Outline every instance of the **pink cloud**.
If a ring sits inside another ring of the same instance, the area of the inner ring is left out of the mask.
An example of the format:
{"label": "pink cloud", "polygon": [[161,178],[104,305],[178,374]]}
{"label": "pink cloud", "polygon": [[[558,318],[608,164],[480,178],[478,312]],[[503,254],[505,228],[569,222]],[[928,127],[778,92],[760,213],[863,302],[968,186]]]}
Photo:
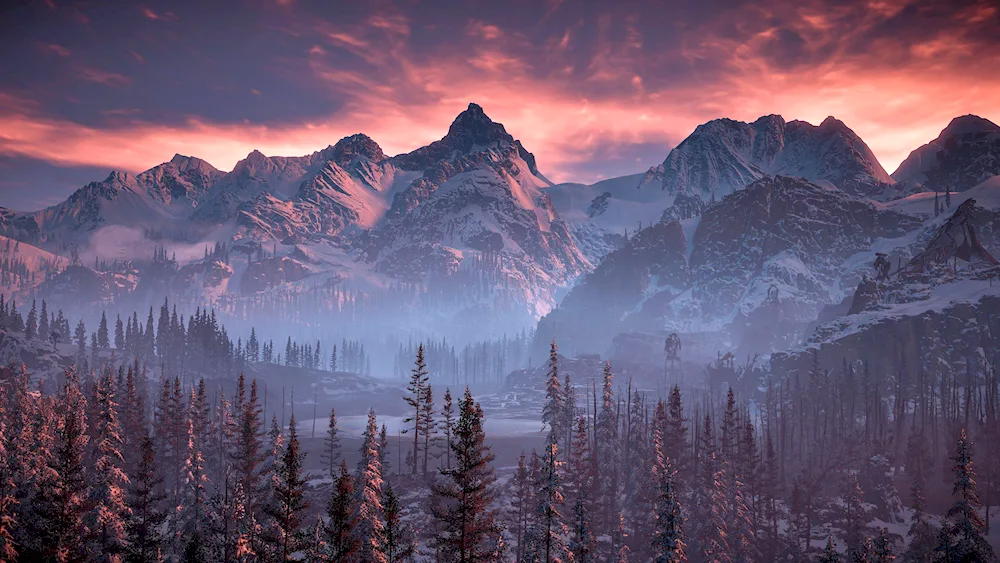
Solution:
{"label": "pink cloud", "polygon": [[158,13],[147,7],[144,7],[142,10],[143,16],[151,20],[173,21],[177,19],[177,17],[173,12],[168,12]]}
{"label": "pink cloud", "polygon": [[123,75],[91,67],[83,66],[75,69],[76,76],[88,81],[103,84],[110,86],[117,86],[131,84],[131,79]]}
{"label": "pink cloud", "polygon": [[52,53],[59,56],[64,57],[70,56],[71,52],[70,50],[58,44],[51,43],[49,44],[41,44],[39,47],[42,51]]}

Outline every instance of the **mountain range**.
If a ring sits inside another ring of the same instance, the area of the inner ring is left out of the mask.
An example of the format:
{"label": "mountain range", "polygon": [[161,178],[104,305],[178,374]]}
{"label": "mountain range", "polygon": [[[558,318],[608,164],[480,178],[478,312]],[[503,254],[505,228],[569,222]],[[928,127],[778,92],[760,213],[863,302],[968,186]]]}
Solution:
{"label": "mountain range", "polygon": [[219,265],[207,253],[183,259],[171,289],[190,293],[248,295],[290,287],[348,287],[361,292],[404,285],[453,293],[471,279],[494,289],[452,302],[456,314],[477,318],[496,310],[517,311],[503,330],[543,318],[539,334],[566,323],[582,334],[584,317],[597,310],[606,320],[591,342],[604,347],[617,330],[714,329],[749,317],[773,285],[787,300],[789,314],[804,323],[852,290],[865,263],[858,258],[883,243],[919,232],[931,214],[891,202],[925,200],[929,190],[965,191],[1000,173],[1000,127],[975,115],[956,118],[938,137],[915,151],[889,176],[864,141],[844,123],[830,116],[817,126],[771,114],[748,123],[722,118],[705,123],[669,152],[662,164],[641,173],[591,184],[553,184],[541,172],[533,154],[477,105],[470,103],[440,140],[405,154],[389,156],[368,135],[354,134],[308,156],[272,158],[254,150],[227,173],[196,157],[177,155],[167,162],[136,175],[117,172],[81,188],[60,204],[32,213],[0,208],[0,234],[60,255],[110,260],[133,257],[119,248],[109,249],[99,242],[110,228],[116,239],[129,236],[167,246],[198,247],[225,244],[259,251]]}

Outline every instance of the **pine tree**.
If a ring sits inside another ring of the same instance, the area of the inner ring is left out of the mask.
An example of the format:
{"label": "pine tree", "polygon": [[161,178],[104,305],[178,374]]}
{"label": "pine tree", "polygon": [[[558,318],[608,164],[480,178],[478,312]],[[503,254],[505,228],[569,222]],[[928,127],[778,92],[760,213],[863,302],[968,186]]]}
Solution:
{"label": "pine tree", "polygon": [[244,402],[238,388],[237,403],[234,403],[234,408],[239,407],[238,425],[233,456],[233,465],[235,473],[247,498],[247,511],[258,521],[263,501],[262,489],[271,484],[262,478],[261,467],[266,457],[266,452],[262,448],[262,411],[259,405],[257,382],[255,378],[251,383],[249,398]]}
{"label": "pine tree", "polygon": [[39,508],[42,536],[39,540],[46,561],[85,561],[86,555],[87,529],[84,520],[88,510],[88,479],[85,460],[86,449],[89,439],[87,435],[86,400],[79,387],[75,373],[71,369],[65,373],[65,383],[57,402],[57,410],[62,420],[56,432],[53,455],[45,472],[40,478],[41,495]]}
{"label": "pine tree", "polygon": [[337,475],[337,468],[340,457],[340,445],[339,430],[337,426],[337,421],[335,409],[331,408],[330,413],[327,434],[324,439],[323,448],[321,455],[321,462],[332,480],[336,481]]}
{"label": "pine tree", "polygon": [[996,555],[984,535],[985,525],[978,511],[980,504],[977,492],[971,442],[963,427],[957,442],[955,454],[952,458],[954,479],[953,495],[956,499],[955,503],[947,513],[945,522],[942,528],[938,554],[942,561],[949,563],[968,562],[972,561],[990,563],[997,561]]}
{"label": "pine tree", "polygon": [[[613,387],[613,378],[610,363],[606,362],[604,367],[602,401],[596,424],[595,455],[599,469],[598,481],[600,485],[598,490],[601,495],[600,501],[602,530],[604,534],[611,535],[618,525],[620,511],[618,506],[620,457],[617,420]],[[611,551],[618,551],[613,545]]]}
{"label": "pine tree", "polygon": [[843,499],[844,511],[842,522],[848,551],[852,552],[858,550],[864,535],[863,533],[868,521],[868,516],[863,504],[863,494],[856,473],[849,471],[846,480]]}
{"label": "pine tree", "polygon": [[416,475],[417,471],[417,462],[419,455],[420,436],[424,434],[423,424],[425,420],[423,413],[424,408],[425,388],[428,382],[428,374],[424,357],[424,349],[422,343],[418,348],[414,367],[411,371],[411,377],[407,388],[408,394],[404,399],[414,413],[412,417],[408,417],[403,420],[404,424],[412,423],[414,427],[401,430],[404,434],[413,431],[413,452],[411,474]]}
{"label": "pine tree", "polygon": [[380,463],[382,467],[383,475],[388,476],[391,472],[391,466],[387,425],[383,422],[379,435],[379,449]]}
{"label": "pine tree", "polygon": [[529,557],[533,560],[554,563],[560,563],[571,560],[572,556],[562,539],[569,534],[562,515],[563,496],[560,474],[562,470],[562,463],[558,459],[557,452],[558,446],[551,442],[547,444],[542,469],[535,484],[538,498],[534,527],[528,541],[530,553]]}
{"label": "pine tree", "polygon": [[374,410],[370,410],[361,448],[361,456],[355,476],[353,509],[351,519],[354,523],[354,533],[358,546],[358,557],[364,561],[374,563],[386,563],[385,551],[383,546],[384,518],[382,503],[382,493],[383,481],[379,459],[378,442],[378,428]]}
{"label": "pine tree", "polygon": [[450,444],[452,440],[452,436],[455,423],[453,399],[449,388],[446,388],[443,400],[444,400],[441,411],[442,419],[440,423],[441,432],[444,436],[443,447],[445,460],[445,469],[451,469],[451,451]]}
{"label": "pine tree", "polygon": [[123,326],[120,316],[118,316],[115,324],[114,345],[115,348],[120,351],[124,350],[125,344],[125,338]]}
{"label": "pine tree", "polygon": [[391,485],[387,484],[384,490],[384,498],[383,502],[385,521],[385,526],[382,544],[387,563],[399,563],[411,560],[416,551],[415,544],[407,526],[401,520],[401,509],[398,499],[392,489]]}
{"label": "pine tree", "polygon": [[829,536],[824,549],[818,560],[818,563],[840,563],[841,557],[836,548],[833,536]]}
{"label": "pine tree", "polygon": [[206,489],[208,479],[204,469],[204,460],[200,444],[190,417],[187,419],[187,453],[182,471],[183,477],[180,501],[176,515],[175,533],[177,534],[178,545],[184,545],[185,559],[196,556],[203,560],[207,559],[207,547],[202,532],[208,528],[208,500]]}
{"label": "pine tree", "polygon": [[162,559],[162,549],[164,542],[162,529],[167,516],[164,506],[167,496],[163,488],[163,479],[158,470],[153,442],[148,436],[143,436],[139,446],[140,452],[138,464],[131,476],[127,505],[129,510],[126,524],[127,540],[124,558],[125,563],[159,563]]}
{"label": "pine tree", "polygon": [[276,551],[282,563],[292,560],[291,555],[306,546],[305,538],[302,532],[302,512],[308,508],[309,504],[304,497],[305,482],[302,472],[304,453],[300,451],[300,446],[297,436],[295,415],[291,415],[288,430],[289,438],[275,471],[275,485],[271,503],[264,512],[277,522],[277,536],[268,539],[277,547]]}
{"label": "pine tree", "polygon": [[729,541],[729,532],[727,525],[730,518],[728,513],[729,499],[729,493],[727,489],[728,480],[723,466],[716,458],[716,453],[712,451],[709,465],[716,468],[713,474],[708,521],[708,526],[704,538],[702,548],[706,560],[720,563],[728,563],[734,560],[734,554]]}
{"label": "pine tree", "polygon": [[423,458],[422,471],[425,476],[428,472],[428,464],[431,443],[435,440],[434,436],[436,433],[437,427],[434,421],[434,417],[435,411],[431,384],[424,385],[423,398],[419,412],[419,416],[423,418],[420,426],[423,433]]}
{"label": "pine tree", "polygon": [[596,561],[596,541],[591,520],[593,512],[593,503],[590,497],[594,488],[594,479],[586,418],[580,416],[577,421],[576,431],[569,456],[567,487],[567,495],[571,503],[571,513],[569,527],[569,548],[573,556],[574,563],[590,563]]}
{"label": "pine tree", "polygon": [[547,442],[558,444],[565,434],[563,424],[565,417],[564,397],[558,370],[558,360],[557,349],[554,339],[550,346],[549,364],[546,387],[546,398],[542,412],[542,422],[549,430]]}
{"label": "pine tree", "polygon": [[653,476],[656,486],[655,516],[652,546],[655,563],[678,563],[687,561],[686,548],[682,533],[683,518],[675,482],[675,471],[664,447],[663,429],[666,425],[666,415],[663,403],[658,402],[654,416],[653,433]]}
{"label": "pine tree", "polygon": [[123,470],[124,460],[121,451],[124,443],[118,418],[114,384],[109,371],[97,384],[96,402],[98,418],[95,422],[95,441],[94,470],[90,480],[90,502],[91,510],[88,526],[96,533],[94,549],[99,561],[119,561],[126,544],[126,518],[129,512],[125,497],[125,488],[129,481]]}
{"label": "pine tree", "polygon": [[102,315],[97,334],[97,344],[100,349],[107,350],[110,346],[108,325],[106,315],[102,310]]}
{"label": "pine tree", "polygon": [[18,556],[18,552],[15,542],[15,530],[17,525],[16,512],[17,505],[15,475],[16,465],[10,457],[6,444],[10,438],[7,425],[7,411],[6,407],[8,398],[5,392],[0,398],[0,562],[10,563],[16,560]]}
{"label": "pine tree", "polygon": [[[514,521],[513,528],[517,545],[515,561],[523,560],[525,549],[527,526],[530,514],[532,510],[531,501],[533,497],[532,490],[533,485],[526,462],[524,452],[519,457],[517,469],[512,479],[512,496],[510,504],[510,508]],[[448,447],[450,448],[450,441]]]}
{"label": "pine tree", "polygon": [[491,463],[494,457],[485,441],[482,409],[473,399],[470,391],[467,387],[463,398],[458,402],[459,416],[451,446],[454,459],[454,468],[439,470],[445,481],[432,485],[432,513],[439,526],[439,531],[434,540],[440,554],[442,563],[471,563],[487,560],[495,549],[495,538],[499,532],[494,513],[489,507],[494,497],[493,485],[496,479]]}
{"label": "pine tree", "polygon": [[872,543],[872,550],[870,560],[871,563],[892,563],[895,559],[892,548],[892,540],[889,535],[887,528],[882,528],[879,534]]}
{"label": "pine tree", "polygon": [[36,307],[34,299],[26,321],[25,330],[25,337],[28,339],[35,339],[38,335],[37,314]]}
{"label": "pine tree", "polygon": [[354,497],[352,478],[347,468],[346,461],[341,460],[340,471],[327,507],[327,522],[326,536],[332,562],[342,561],[351,562],[360,550],[354,531],[356,523],[352,506]]}
{"label": "pine tree", "polygon": [[44,340],[50,340],[52,327],[50,325],[50,320],[48,314],[46,301],[42,299],[38,328],[38,337]]}

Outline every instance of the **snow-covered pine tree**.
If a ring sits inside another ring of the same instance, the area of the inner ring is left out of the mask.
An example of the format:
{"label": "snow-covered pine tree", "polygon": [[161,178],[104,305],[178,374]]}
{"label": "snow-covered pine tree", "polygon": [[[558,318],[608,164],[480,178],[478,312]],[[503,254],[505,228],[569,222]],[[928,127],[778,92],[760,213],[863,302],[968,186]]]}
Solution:
{"label": "snow-covered pine tree", "polygon": [[403,424],[413,424],[412,428],[404,428],[401,433],[413,432],[413,442],[411,474],[416,475],[418,467],[417,465],[419,457],[420,438],[424,433],[423,424],[425,420],[423,415],[425,391],[424,389],[428,382],[428,374],[425,361],[423,344],[419,344],[416,357],[407,389],[408,394],[404,399],[412,410],[413,416],[404,418]]}
{"label": "snow-covered pine tree", "polygon": [[388,476],[391,472],[391,465],[387,425],[383,422],[379,435],[379,452],[383,475]]}
{"label": "snow-covered pine tree", "polygon": [[97,345],[102,350],[107,350],[110,346],[108,323],[105,312],[102,310],[102,315],[97,332]]}
{"label": "snow-covered pine tree", "polygon": [[870,563],[892,563],[895,559],[893,552],[893,541],[888,532],[888,529],[883,527],[872,543],[872,547]]}
{"label": "snow-covered pine tree", "polygon": [[[611,535],[618,526],[619,514],[618,500],[619,490],[619,470],[621,466],[616,407],[613,388],[613,377],[610,362],[605,362],[603,374],[603,387],[600,411],[597,417],[595,432],[595,454],[597,458],[599,473],[597,480],[597,491],[600,495],[598,510],[601,516],[598,535]],[[617,551],[616,547],[612,549],[612,553]]]}
{"label": "snow-covered pine tree", "polygon": [[3,393],[0,397],[0,561],[7,563],[15,561],[17,557],[17,550],[14,533],[17,523],[15,513],[17,501],[16,495],[15,470],[16,465],[12,462],[6,445],[9,439],[7,431],[7,407],[8,400],[6,388],[2,388]]}
{"label": "snow-covered pine tree", "polygon": [[358,545],[358,556],[360,560],[372,563],[387,563],[383,547],[384,517],[382,502],[383,480],[378,448],[378,427],[374,410],[370,410],[361,448],[361,454],[355,476],[353,510],[351,519],[355,522],[354,535]]}
{"label": "snow-covered pine tree", "polygon": [[183,550],[185,559],[196,556],[204,560],[208,557],[206,532],[209,528],[209,519],[208,498],[206,490],[208,479],[204,469],[204,459],[200,444],[189,414],[188,423],[187,453],[182,471],[183,477],[180,500],[175,517],[176,524],[174,528],[176,545]]}
{"label": "snow-covered pine tree", "polygon": [[683,517],[679,501],[672,462],[664,447],[664,430],[667,420],[663,402],[659,401],[654,416],[652,445],[653,453],[652,475],[656,486],[652,541],[652,554],[654,563],[679,563],[687,561],[686,551],[687,547],[683,535]]}
{"label": "snow-covered pine tree", "polygon": [[857,551],[861,544],[868,521],[868,515],[864,507],[864,498],[857,475],[853,470],[848,470],[844,487],[842,526],[845,531],[845,541],[849,553]]}
{"label": "snow-covered pine tree", "polygon": [[359,548],[354,531],[355,525],[353,505],[354,500],[353,479],[347,468],[346,461],[341,460],[339,471],[327,508],[326,540],[329,550],[330,557],[333,562],[339,561],[350,562],[357,555]]}
{"label": "snow-covered pine tree", "polygon": [[318,516],[313,527],[308,530],[306,541],[307,545],[304,551],[304,561],[307,563],[330,563],[330,558],[328,552],[328,548],[325,539],[325,527],[322,517]]}
{"label": "snow-covered pine tree", "polygon": [[568,529],[569,527],[569,547],[574,563],[591,563],[596,561],[596,541],[592,520],[594,509],[592,496],[594,488],[594,479],[588,432],[587,419],[581,415],[576,422],[576,429],[569,457],[566,486],[570,507]]}
{"label": "snow-covered pine tree", "polygon": [[565,417],[565,410],[563,398],[563,391],[558,371],[558,358],[556,344],[553,339],[550,346],[550,351],[547,377],[546,382],[546,397],[542,412],[542,422],[549,430],[547,443],[558,443],[565,435],[563,424]]}
{"label": "snow-covered pine tree", "polygon": [[126,521],[127,542],[124,557],[124,563],[159,563],[162,559],[162,552],[164,545],[163,525],[168,516],[165,505],[167,495],[163,488],[163,479],[157,466],[156,455],[152,439],[147,435],[140,440],[138,463],[131,475],[127,499],[129,511]]}
{"label": "snow-covered pine tree", "polygon": [[276,534],[266,539],[274,546],[277,561],[284,563],[292,560],[292,554],[307,546],[306,538],[303,533],[302,526],[303,512],[310,506],[304,495],[305,482],[302,472],[304,454],[300,449],[297,433],[295,416],[292,414],[289,422],[287,443],[280,455],[279,462],[275,465],[274,478],[274,488],[270,504],[266,505],[265,512],[277,525],[272,527]]}
{"label": "snow-covered pine tree", "polygon": [[717,454],[713,451],[708,461],[710,467],[714,467],[708,517],[708,526],[703,528],[702,551],[704,560],[716,563],[729,563],[735,560],[732,546],[730,542],[728,526],[730,519],[728,508],[731,503],[731,496],[726,487],[730,482],[726,474],[725,465],[716,459]]}
{"label": "snow-covered pine tree", "polygon": [[563,518],[563,498],[561,477],[563,463],[558,458],[558,445],[550,441],[546,447],[540,474],[535,483],[538,499],[538,504],[532,533],[529,539],[529,560],[550,563],[561,563],[573,560],[564,540],[569,533]]}
{"label": "snow-covered pine tree", "polygon": [[817,560],[818,563],[840,563],[841,557],[837,549],[832,535],[830,535],[825,546],[823,551]]}
{"label": "snow-covered pine tree", "polygon": [[688,477],[690,468],[690,446],[688,436],[687,420],[684,416],[681,392],[678,386],[674,385],[671,390],[667,402],[664,432],[664,452],[671,460],[680,480]]}
{"label": "snow-covered pine tree", "polygon": [[489,507],[494,498],[495,473],[491,466],[494,456],[485,442],[482,408],[473,399],[470,390],[466,388],[464,396],[458,403],[459,415],[451,447],[454,458],[454,468],[439,470],[444,481],[435,483],[432,487],[432,514],[438,525],[439,531],[433,542],[441,555],[440,563],[470,563],[488,560],[495,547],[495,540],[499,531],[494,510]]}
{"label": "snow-covered pine tree", "polygon": [[239,405],[238,425],[232,463],[236,477],[239,481],[246,496],[248,516],[252,516],[256,521],[260,522],[261,508],[266,497],[264,489],[270,486],[269,480],[262,474],[261,467],[266,458],[267,453],[262,446],[262,410],[258,401],[258,388],[256,378],[251,383],[248,399],[244,403],[239,385],[234,409]]}
{"label": "snow-covered pine tree", "polygon": [[88,442],[86,412],[86,400],[80,389],[75,372],[71,369],[65,372],[65,383],[56,403],[56,411],[62,420],[56,431],[53,452],[47,468],[39,478],[40,495],[38,509],[40,537],[36,538],[42,550],[40,560],[53,561],[84,561],[87,557],[86,549],[87,529],[84,521],[87,511],[89,487],[85,461],[85,455]]}
{"label": "snow-covered pine tree", "polygon": [[947,512],[945,521],[942,527],[939,545],[937,549],[938,557],[947,562],[958,562],[973,561],[985,563],[995,563],[997,558],[984,533],[985,525],[978,511],[980,504],[978,495],[971,442],[964,427],[960,433],[952,459],[954,480],[953,493],[956,503]]}
{"label": "snow-covered pine tree", "polygon": [[129,480],[123,469],[124,459],[121,453],[124,443],[119,422],[114,380],[108,371],[97,383],[96,399],[97,405],[97,419],[94,423],[95,433],[93,437],[95,466],[90,477],[90,511],[86,523],[94,533],[92,551],[95,560],[103,562],[118,562],[126,546],[126,521],[129,511],[126,501],[126,490]]}

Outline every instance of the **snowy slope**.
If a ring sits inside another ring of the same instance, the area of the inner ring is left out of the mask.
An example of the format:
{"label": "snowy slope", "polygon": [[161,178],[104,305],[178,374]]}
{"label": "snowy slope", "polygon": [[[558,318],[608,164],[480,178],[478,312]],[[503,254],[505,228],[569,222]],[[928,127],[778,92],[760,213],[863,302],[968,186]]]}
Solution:
{"label": "snowy slope", "polygon": [[814,182],[825,181],[852,193],[874,196],[893,182],[864,142],[841,121],[830,116],[817,127],[802,121],[786,122],[781,116],[769,115],[750,123],[725,119],[713,120],[700,126],[671,152],[661,166],[650,171],[650,177],[662,177],[662,187],[669,192],[688,191],[702,195],[704,199],[720,198],[767,175],[782,175],[802,177]]}

